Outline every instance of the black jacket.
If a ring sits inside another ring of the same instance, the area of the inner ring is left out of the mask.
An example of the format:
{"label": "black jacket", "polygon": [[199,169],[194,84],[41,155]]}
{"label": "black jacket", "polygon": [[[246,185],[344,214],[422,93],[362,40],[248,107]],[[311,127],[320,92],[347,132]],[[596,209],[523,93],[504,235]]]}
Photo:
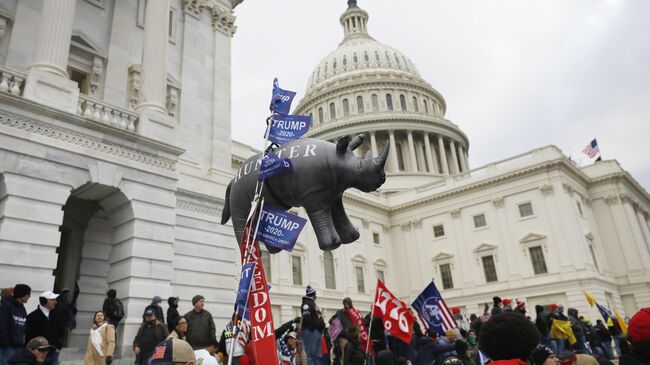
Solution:
{"label": "black jacket", "polygon": [[136,358],[136,363],[139,364],[141,359],[150,357],[153,353],[156,345],[165,339],[169,334],[165,325],[156,320],[143,322],[136,335],[133,342],[133,348],[138,347],[140,348],[140,354]]}
{"label": "black jacket", "polygon": [[63,344],[63,339],[65,331],[65,327],[62,325],[62,321],[57,319],[57,312],[53,311],[50,311],[48,319],[42,311],[39,304],[39,307],[32,312],[27,317],[25,342],[28,342],[32,338],[40,336],[44,337],[48,340],[49,344],[53,346],[57,349],[61,349]]}
{"label": "black jacket", "polygon": [[21,351],[16,353],[13,357],[9,359],[8,363],[12,365],[41,365],[37,361],[35,356],[27,349],[22,349]]}
{"label": "black jacket", "polygon": [[177,297],[169,297],[168,302],[169,306],[167,310],[167,324],[169,332],[171,332],[174,330],[180,319],[180,316],[177,308],[178,308]]}
{"label": "black jacket", "polygon": [[455,350],[455,344],[447,344],[447,345],[434,342],[434,340],[428,336],[422,336],[418,341],[417,352],[417,356],[415,360],[415,365],[429,365],[433,364],[436,359],[442,354],[451,351]]}
{"label": "black jacket", "polygon": [[650,364],[650,340],[646,340],[648,341],[633,344],[629,353],[625,354],[619,358],[619,365],[646,365]]}
{"label": "black jacket", "polygon": [[343,365],[363,365],[365,362],[365,354],[362,350],[359,344],[357,339],[349,339],[345,347],[344,354]]}
{"label": "black jacket", "polygon": [[0,306],[0,348],[11,346],[12,347],[23,347],[25,344],[25,332],[27,316],[26,310],[23,304],[19,302],[15,297],[12,296],[5,298]]}
{"label": "black jacket", "polygon": [[541,305],[537,305],[536,310],[537,316],[535,321],[535,325],[538,331],[542,337],[546,335],[550,332],[550,327],[549,320],[548,316],[544,313],[544,309]]}
{"label": "black jacket", "polygon": [[301,308],[302,312],[302,329],[307,330],[314,330],[323,331],[325,327],[325,323],[323,319],[322,320],[322,315],[317,309],[314,299],[304,296],[302,299],[302,304]]}

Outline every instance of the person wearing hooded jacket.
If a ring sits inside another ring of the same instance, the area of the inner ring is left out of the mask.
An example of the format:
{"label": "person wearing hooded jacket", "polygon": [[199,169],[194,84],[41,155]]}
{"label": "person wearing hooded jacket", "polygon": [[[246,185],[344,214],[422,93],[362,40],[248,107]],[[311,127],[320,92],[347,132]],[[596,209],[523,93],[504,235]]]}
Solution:
{"label": "person wearing hooded jacket", "polygon": [[621,365],[646,365],[650,364],[650,308],[643,308],[630,319],[628,330],[628,336],[631,346],[629,353],[625,354],[620,358],[619,363]]}
{"label": "person wearing hooded jacket", "polygon": [[180,315],[178,311],[178,305],[179,297],[169,297],[168,299],[167,320],[167,324],[170,334],[176,327],[180,318]]}
{"label": "person wearing hooded jacket", "polygon": [[536,314],[535,325],[541,337],[541,343],[551,348],[551,349],[555,346],[552,346],[550,336],[550,327],[549,320],[548,316],[544,313],[544,307],[541,305],[536,305],[535,308]]}
{"label": "person wearing hooded jacket", "polygon": [[306,294],[302,299],[302,303],[301,308],[302,312],[301,333],[302,340],[307,357],[308,365],[318,365],[321,357],[321,343],[322,333],[325,327],[325,323],[322,317],[322,313],[320,309],[316,304],[316,290],[310,286],[306,286]]}
{"label": "person wearing hooded jacket", "polygon": [[3,299],[0,305],[0,365],[6,365],[8,360],[16,353],[22,350],[25,344],[25,329],[27,314],[24,304],[28,301],[31,295],[31,289],[28,285],[22,284],[17,284],[13,289],[12,295]]}
{"label": "person wearing hooded jacket", "polygon": [[[163,310],[160,304],[162,302],[162,298],[159,296],[154,296],[150,305],[145,308],[154,307],[156,311],[155,317],[156,315],[156,320],[157,320],[161,323],[165,324],[165,320]],[[143,312],[142,318],[144,323],[146,317],[145,313]]]}
{"label": "person wearing hooded jacket", "polygon": [[587,331],[583,322],[579,317],[578,310],[574,308],[569,308],[567,312],[569,321],[570,321],[572,330],[578,342],[575,345],[577,349],[584,353],[589,353],[586,344],[586,333]]}
{"label": "person wearing hooded jacket", "polygon": [[440,358],[442,354],[452,351],[455,351],[455,344],[440,344],[437,339],[437,334],[429,331],[428,335],[423,336],[418,339],[417,349],[417,354],[414,361],[414,365],[431,365]]}

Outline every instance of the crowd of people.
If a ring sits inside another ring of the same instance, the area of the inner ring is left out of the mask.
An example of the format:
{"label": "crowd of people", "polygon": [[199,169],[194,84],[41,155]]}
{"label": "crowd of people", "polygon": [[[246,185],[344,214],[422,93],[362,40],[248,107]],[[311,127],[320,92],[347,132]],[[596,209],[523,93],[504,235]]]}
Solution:
{"label": "crowd of people", "polygon": [[[632,317],[627,328],[612,317],[592,323],[573,308],[564,309],[562,304],[536,305],[534,319],[528,314],[525,302],[494,297],[492,308],[487,305],[481,315],[473,314],[467,317],[457,308],[450,308],[458,325],[443,332],[421,327],[417,320],[413,325],[411,343],[405,343],[385,330],[381,319],[368,315],[362,318],[350,298],[345,298],[340,309],[330,318],[324,318],[317,302],[316,290],[309,285],[302,300],[300,316],[275,328],[279,363],[283,365],[391,365],[395,364],[430,365],[571,365],[611,364],[616,357],[621,365],[650,364],[650,308],[643,309]],[[218,338],[212,314],[204,309],[206,299],[199,294],[192,298],[192,309],[183,315],[178,312],[179,297],[169,297],[166,315],[161,305],[162,299],[156,295],[143,311],[142,322],[131,344],[136,364],[264,365],[265,361],[254,358],[247,321],[237,320],[228,323]],[[39,294],[37,308],[28,314],[24,306],[31,297],[31,288],[24,284],[18,284],[4,293],[0,306],[0,364],[36,364],[57,365],[59,352],[65,346],[68,332],[76,326],[76,294],[71,302],[67,300],[67,289],[58,293],[47,291]],[[111,365],[115,356],[117,333],[124,314],[124,307],[115,290],[109,290],[101,310],[93,314],[84,363],[94,365]]]}

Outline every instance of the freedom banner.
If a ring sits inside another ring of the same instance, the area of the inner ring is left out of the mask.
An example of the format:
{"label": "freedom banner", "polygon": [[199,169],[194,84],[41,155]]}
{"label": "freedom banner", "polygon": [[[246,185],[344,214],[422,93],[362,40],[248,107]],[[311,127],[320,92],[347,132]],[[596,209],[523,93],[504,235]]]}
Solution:
{"label": "freedom banner", "polygon": [[274,115],[269,134],[269,140],[274,143],[280,146],[288,142],[301,137],[308,131],[311,124],[311,116],[293,115]]}
{"label": "freedom banner", "polygon": [[300,233],[308,220],[301,217],[284,211],[270,205],[264,204],[261,216],[258,233],[258,240],[270,246],[282,249],[291,252],[295,244]]}
{"label": "freedom banner", "polygon": [[259,243],[256,241],[249,246],[250,262],[255,263],[249,295],[248,304],[250,311],[250,333],[253,351],[257,364],[264,358],[264,364],[279,365],[271,306],[267,283],[264,272],[260,254]]}
{"label": "freedom banner", "polygon": [[452,313],[447,306],[433,281],[431,282],[414,301],[412,305],[416,310],[429,329],[436,332],[443,337],[447,330],[453,328],[457,328],[457,324]]}
{"label": "freedom banner", "polygon": [[271,102],[270,107],[270,111],[277,114],[289,114],[292,101],[296,94],[296,92],[281,89],[277,78],[275,78],[273,82],[273,89]]}
{"label": "freedom banner", "polygon": [[243,265],[242,267],[239,285],[236,299],[235,308],[238,317],[244,319],[249,320],[249,309],[246,304],[247,299],[249,295],[249,290],[251,286],[251,280],[252,280],[256,264],[255,262],[250,262]]}
{"label": "freedom banner", "polygon": [[381,318],[384,323],[384,328],[390,333],[407,344],[411,342],[412,338],[411,330],[415,321],[415,319],[405,303],[401,301],[388,290],[380,280],[378,280],[376,293],[373,306],[373,315]]}
{"label": "freedom banner", "polygon": [[293,166],[291,160],[287,158],[282,159],[277,156],[274,152],[269,152],[261,159],[260,166],[258,176],[258,181],[261,181],[271,177],[285,172],[289,172],[293,171]]}
{"label": "freedom banner", "polygon": [[367,353],[375,354],[372,341],[368,341],[369,333],[364,320],[357,309],[353,307],[346,309],[347,318],[355,325],[359,327],[361,332],[360,334],[361,340],[362,350]]}

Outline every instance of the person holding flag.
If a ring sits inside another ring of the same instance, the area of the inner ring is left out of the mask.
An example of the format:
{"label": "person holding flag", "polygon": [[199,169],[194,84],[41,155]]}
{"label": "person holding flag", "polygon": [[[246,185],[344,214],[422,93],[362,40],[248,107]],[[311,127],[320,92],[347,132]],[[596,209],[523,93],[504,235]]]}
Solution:
{"label": "person holding flag", "polygon": [[440,336],[445,336],[449,330],[457,328],[458,326],[452,312],[447,306],[436,286],[433,280],[412,303],[413,308],[415,308],[423,322],[429,330],[436,333]]}
{"label": "person holding flag", "polygon": [[306,293],[302,300],[301,311],[302,309],[302,330],[301,335],[308,361],[308,365],[319,365],[319,358],[321,355],[321,339],[325,325],[320,308],[316,304],[316,290],[309,285],[306,288]]}

